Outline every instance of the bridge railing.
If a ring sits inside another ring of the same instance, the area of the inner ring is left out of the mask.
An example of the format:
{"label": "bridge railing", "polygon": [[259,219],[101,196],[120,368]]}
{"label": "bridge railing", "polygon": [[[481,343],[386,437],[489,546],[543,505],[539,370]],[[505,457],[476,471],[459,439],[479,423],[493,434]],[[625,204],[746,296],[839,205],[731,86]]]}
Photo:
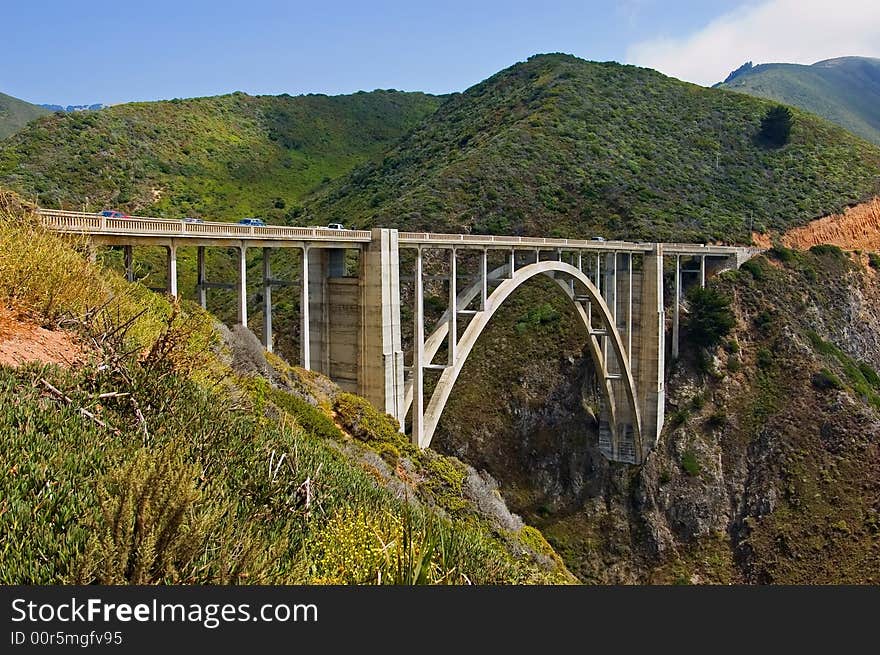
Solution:
{"label": "bridge railing", "polygon": [[575,248],[601,250],[647,251],[653,248],[653,244],[617,241],[582,240],[578,239],[493,235],[455,234],[448,234],[421,232],[399,232],[399,243],[404,244],[421,245],[459,243],[465,244],[532,247],[539,246],[562,248]]}
{"label": "bridge railing", "polygon": [[[98,214],[61,210],[39,209],[45,224],[55,230],[67,232],[141,236],[192,237],[268,240],[370,242],[372,232],[364,230],[334,230],[320,227],[256,226],[225,222],[193,222],[163,218],[143,217],[105,217]],[[447,234],[423,232],[399,232],[399,243],[404,246],[447,246],[455,244],[492,247],[531,248],[535,247],[626,252],[650,252],[656,244],[629,242],[537,237],[463,234]],[[721,256],[739,255],[749,257],[755,249],[703,244],[663,243],[663,250],[666,254]]]}
{"label": "bridge railing", "polygon": [[168,236],[181,236],[227,238],[235,238],[348,241],[363,242],[371,240],[371,232],[362,230],[337,230],[315,227],[257,226],[223,222],[192,222],[171,219],[144,217],[106,217],[95,214],[62,210],[50,210],[40,209],[40,214],[45,225],[57,230],[69,232]]}

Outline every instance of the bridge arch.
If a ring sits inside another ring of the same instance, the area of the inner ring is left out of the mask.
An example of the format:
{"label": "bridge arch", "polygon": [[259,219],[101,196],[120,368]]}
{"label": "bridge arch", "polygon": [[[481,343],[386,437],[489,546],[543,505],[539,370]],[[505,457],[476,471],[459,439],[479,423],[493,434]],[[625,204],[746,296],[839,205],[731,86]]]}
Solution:
{"label": "bridge arch", "polygon": [[[540,261],[518,268],[512,277],[505,279],[487,298],[485,309],[476,313],[457,343],[455,361],[443,370],[424,412],[421,434],[413,435],[421,448],[429,446],[451,392],[464,365],[478,338],[486,328],[495,312],[516,289],[537,275],[546,275],[557,281],[572,302],[588,334],[589,351],[600,380],[600,389],[608,411],[613,447],[616,451],[621,429],[630,429],[638,453],[641,449],[641,421],[635,385],[629,358],[611,312],[600,292],[589,278],[580,269],[561,261]],[[611,377],[591,319],[592,313],[597,316],[601,324],[602,336],[606,337],[617,361],[625,398],[625,406],[616,401]],[[628,427],[620,424],[621,408],[626,410]],[[585,303],[592,308],[588,313]]]}

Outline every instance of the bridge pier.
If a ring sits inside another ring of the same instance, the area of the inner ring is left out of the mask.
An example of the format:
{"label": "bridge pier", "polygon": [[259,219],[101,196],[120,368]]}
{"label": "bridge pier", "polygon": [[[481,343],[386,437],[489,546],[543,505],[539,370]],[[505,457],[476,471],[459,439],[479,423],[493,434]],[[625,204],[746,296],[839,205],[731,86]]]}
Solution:
{"label": "bridge pier", "polygon": [[675,275],[674,282],[673,317],[672,334],[672,348],[671,353],[673,360],[679,359],[679,344],[681,289],[681,256],[676,254],[675,258],[674,275]]}
{"label": "bridge pier", "polygon": [[205,246],[197,246],[197,299],[198,303],[203,309],[207,308],[206,263],[205,256]]}
{"label": "bridge pier", "polygon": [[263,322],[262,341],[267,351],[272,353],[273,349],[272,316],[272,296],[271,263],[270,258],[271,252],[271,248],[263,247],[262,252],[263,294]]}
{"label": "bridge pier", "polygon": [[361,355],[358,379],[358,391],[379,409],[395,417],[402,428],[404,421],[404,390],[403,357],[401,333],[398,234],[397,230],[376,228],[371,231],[371,240],[363,251],[359,286],[360,290]]}
{"label": "bridge pier", "polygon": [[123,246],[123,253],[125,276],[126,281],[130,283],[134,281],[133,254],[133,248],[130,244]]}
{"label": "bridge pier", "polygon": [[166,290],[168,294],[175,298],[178,296],[177,273],[176,244],[173,243],[166,247]]}
{"label": "bridge pier", "polygon": [[[412,365],[411,374],[413,393],[412,407],[411,440],[414,445],[421,446],[424,439],[424,381],[425,347],[424,312],[423,262],[422,247],[416,247],[414,278],[414,295],[413,322],[414,328]],[[515,264],[514,259],[514,252],[512,249],[509,256],[509,266],[512,271]]]}
{"label": "bridge pier", "polygon": [[248,316],[247,311],[247,292],[246,245],[242,242],[238,249],[239,258],[238,265],[237,296],[237,322],[243,326],[247,327]]}
{"label": "bridge pier", "polygon": [[641,452],[636,454],[636,462],[640,462],[654,447],[660,435],[664,422],[665,392],[664,380],[665,370],[665,327],[663,291],[663,245],[656,244],[652,252],[643,256],[643,265],[640,315],[640,342],[637,375],[635,379],[641,413],[642,437]]}

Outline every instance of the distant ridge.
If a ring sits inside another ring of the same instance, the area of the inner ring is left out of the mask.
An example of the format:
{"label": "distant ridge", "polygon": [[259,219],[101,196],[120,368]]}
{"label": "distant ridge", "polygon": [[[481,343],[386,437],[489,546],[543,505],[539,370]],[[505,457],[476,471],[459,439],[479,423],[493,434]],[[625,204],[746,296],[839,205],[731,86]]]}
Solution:
{"label": "distant ridge", "polygon": [[68,105],[64,106],[55,104],[40,104],[39,106],[50,111],[75,112],[78,111],[96,111],[108,107],[108,105],[100,103],[93,103],[95,104],[83,105]]}
{"label": "distant ridge", "polygon": [[819,115],[872,142],[880,144],[880,59],[861,57],[841,57],[817,62],[811,65],[772,63],[754,66],[749,62],[732,72],[725,81],[714,86],[733,90],[791,105]]}

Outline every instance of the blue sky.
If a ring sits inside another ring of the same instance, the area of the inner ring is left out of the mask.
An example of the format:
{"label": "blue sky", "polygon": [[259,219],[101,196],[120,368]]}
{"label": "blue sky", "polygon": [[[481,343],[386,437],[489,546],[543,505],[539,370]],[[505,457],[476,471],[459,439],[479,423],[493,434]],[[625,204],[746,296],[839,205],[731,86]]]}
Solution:
{"label": "blue sky", "polygon": [[[611,2],[513,0],[408,2],[397,0],[301,2],[254,0],[247,2],[153,0],[145,3],[47,0],[40,2],[9,2],[4,9],[5,34],[0,44],[0,91],[32,102],[69,104],[141,100],[210,95],[240,90],[250,93],[342,93],[379,88],[392,88],[439,93],[462,90],[499,70],[538,52],[567,52],[587,59],[638,62],[702,84],[715,81],[753,55],[736,46],[738,32],[755,32],[749,16],[764,7],[796,2],[802,7],[814,0],[710,1],[631,0]],[[693,72],[694,59],[711,59],[699,50],[710,46],[720,25],[728,52]],[[837,0],[841,5],[880,5],[873,0]],[[870,32],[865,43],[880,43]],[[808,47],[800,59],[813,57]],[[873,54],[869,52],[837,52],[841,54]]]}

